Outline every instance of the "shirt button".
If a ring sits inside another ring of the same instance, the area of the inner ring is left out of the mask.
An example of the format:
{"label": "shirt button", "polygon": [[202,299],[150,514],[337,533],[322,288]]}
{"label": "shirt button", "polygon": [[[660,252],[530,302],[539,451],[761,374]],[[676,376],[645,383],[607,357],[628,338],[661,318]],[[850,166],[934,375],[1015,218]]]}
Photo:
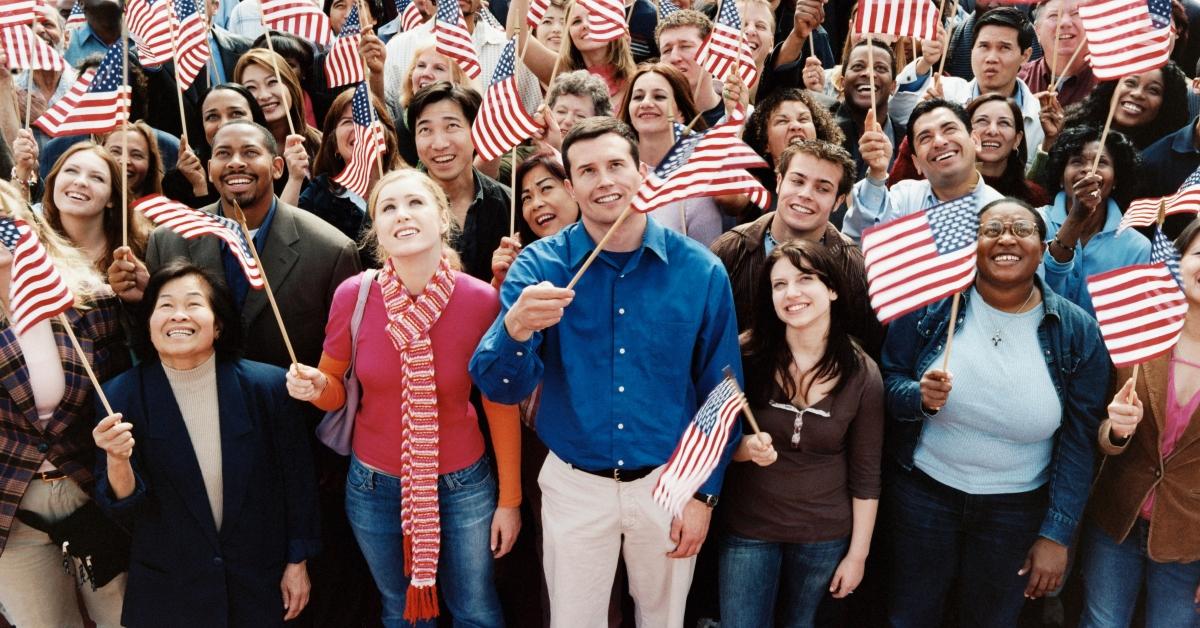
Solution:
{"label": "shirt button", "polygon": [[619,354],[623,355],[627,352],[626,351],[624,347],[620,347],[622,348],[619,348]]}
{"label": "shirt button", "polygon": [[510,382],[511,381],[507,378],[503,378],[502,380],[504,384],[509,384]]}
{"label": "shirt button", "polygon": [[223,565],[223,561],[222,557],[218,556],[217,556],[213,558],[213,564],[217,566],[221,566]]}
{"label": "shirt button", "polygon": [[617,462],[618,466],[622,466],[624,465],[624,461],[622,460],[618,460]]}
{"label": "shirt button", "polygon": [[625,309],[623,308],[619,308],[618,310],[618,314],[620,315],[624,315],[625,311]]}
{"label": "shirt button", "polygon": [[618,388],[618,392],[623,393],[625,390],[624,386],[619,386]]}
{"label": "shirt button", "polygon": [[523,356],[523,352],[521,351],[517,351],[516,354],[516,356],[521,357]]}
{"label": "shirt button", "polygon": [[622,430],[623,430],[623,423],[618,423],[617,428],[617,429]]}
{"label": "shirt button", "polygon": [[49,447],[48,443],[42,442],[37,445],[37,450],[41,453],[45,453],[48,451]]}

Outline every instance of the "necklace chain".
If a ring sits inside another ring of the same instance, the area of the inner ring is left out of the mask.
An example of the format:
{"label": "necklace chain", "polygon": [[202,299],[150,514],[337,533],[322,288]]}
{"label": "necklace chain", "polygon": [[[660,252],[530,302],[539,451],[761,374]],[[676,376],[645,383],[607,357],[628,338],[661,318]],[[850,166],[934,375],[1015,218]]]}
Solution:
{"label": "necklace chain", "polygon": [[[997,324],[991,312],[986,310],[985,312],[994,329],[993,333],[990,339],[994,347],[998,347],[1003,340],[1002,331],[1006,330],[1008,326],[1012,324],[1012,321],[1008,321],[1003,325]],[[1036,291],[1036,287],[1032,287],[1030,292],[1024,303],[1012,314],[1017,315],[1023,314],[1026,307],[1032,299]]]}

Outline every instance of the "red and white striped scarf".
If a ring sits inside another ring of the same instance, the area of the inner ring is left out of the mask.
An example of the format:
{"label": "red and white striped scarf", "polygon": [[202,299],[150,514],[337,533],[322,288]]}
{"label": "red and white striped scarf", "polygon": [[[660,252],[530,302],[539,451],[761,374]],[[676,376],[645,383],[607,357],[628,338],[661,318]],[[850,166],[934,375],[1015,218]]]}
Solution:
{"label": "red and white striped scarf", "polygon": [[401,514],[404,537],[405,573],[411,578],[406,597],[405,619],[413,623],[438,616],[436,580],[440,546],[440,519],[438,497],[439,440],[438,408],[433,353],[429,332],[448,304],[455,285],[455,276],[444,256],[437,270],[421,294],[411,297],[398,278],[391,259],[378,275],[388,319],[386,329],[395,347],[402,356],[403,369],[400,380],[402,394],[401,497]]}

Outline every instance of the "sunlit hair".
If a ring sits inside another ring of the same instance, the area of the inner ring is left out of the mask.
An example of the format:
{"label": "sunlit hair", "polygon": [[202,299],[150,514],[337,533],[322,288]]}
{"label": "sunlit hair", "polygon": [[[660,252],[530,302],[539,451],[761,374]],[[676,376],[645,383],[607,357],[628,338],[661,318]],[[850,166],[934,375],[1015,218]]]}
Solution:
{"label": "sunlit hair", "polygon": [[[355,90],[349,89],[341,92],[332,102],[324,121],[321,146],[315,157],[313,171],[314,176],[326,175],[332,178],[339,174],[346,166],[346,162],[338,151],[336,131],[344,112],[351,106]],[[390,171],[403,162],[398,153],[398,145],[392,118],[380,101],[372,95],[371,100],[376,120],[382,124],[386,145],[386,151],[383,156],[383,171]]]}
{"label": "sunlit hair", "polygon": [[[441,186],[423,172],[414,168],[405,167],[385,174],[375,185],[368,198],[368,216],[374,224],[380,194],[393,183],[398,183],[409,189],[414,184],[423,188],[432,198],[437,207],[441,224],[442,252],[450,257],[452,266],[460,268],[461,264],[457,254],[449,245],[458,232],[447,196]],[[361,246],[373,252],[377,261],[382,264],[388,259],[388,253],[381,247],[374,228],[367,232]]]}
{"label": "sunlit hair", "polygon": [[299,78],[283,56],[269,50],[257,48],[251,48],[241,55],[235,67],[234,74],[234,81],[244,85],[243,76],[245,69],[253,65],[261,67],[274,76],[277,68],[279,77],[288,93],[289,99],[288,115],[296,132],[305,137],[305,148],[313,155],[319,147],[321,138],[319,131],[306,123],[304,112],[304,95]]}
{"label": "sunlit hair", "polygon": [[[162,180],[164,172],[163,163],[155,131],[145,121],[139,120],[129,125],[129,131],[141,135],[147,146],[147,171],[140,189],[130,189],[134,199],[150,194],[162,194]],[[101,141],[102,145],[107,143],[110,138],[116,140],[120,146],[119,130],[105,135]],[[115,157],[119,163],[121,158]]]}
{"label": "sunlit hair", "polygon": [[[621,37],[608,43],[604,63],[613,66],[613,81],[620,85],[626,85],[635,70],[635,62],[631,50],[629,37]],[[568,7],[565,19],[566,29],[559,54],[560,58],[559,65],[562,70],[566,71],[587,69],[582,54],[576,47],[570,34],[570,28],[576,4],[572,2]]]}
{"label": "sunlit hair", "polygon": [[[622,100],[617,116],[621,120],[632,127],[632,122],[629,110],[635,85],[642,76],[650,74],[656,74],[664,78],[671,87],[674,105],[674,110],[670,114],[680,116],[684,125],[696,118],[698,112],[686,79],[682,73],[671,65],[663,63],[644,63],[639,65],[635,73],[631,78]],[[707,128],[704,119],[700,118],[695,121],[692,130],[701,131]]]}
{"label": "sunlit hair", "polygon": [[[113,260],[113,251],[121,245],[122,237],[121,210],[127,213],[128,244],[137,258],[143,259],[150,226],[146,218],[128,207],[120,208],[121,202],[120,184],[122,171],[119,163],[104,147],[90,141],[73,144],[61,155],[46,177],[42,202],[43,214],[49,227],[64,238],[70,239],[62,223],[60,211],[54,200],[55,184],[66,162],[73,156],[82,152],[90,152],[100,158],[106,165],[110,176],[110,196],[102,216],[102,229],[106,239],[106,250],[104,256],[94,264],[99,272],[106,273]],[[126,197],[131,205],[133,197],[130,192]]]}
{"label": "sunlit hair", "polygon": [[[436,45],[433,39],[426,37],[425,42],[415,49],[401,82],[401,103],[405,108],[409,105],[415,93],[412,86],[412,76],[415,70],[418,58],[423,54],[430,51],[436,52]],[[478,87],[463,71],[458,63],[441,54],[437,53],[449,66],[451,83],[457,85],[474,88],[478,91]]]}
{"label": "sunlit hair", "polygon": [[31,211],[17,190],[6,181],[0,180],[0,217],[20,219],[28,223],[41,242],[51,260],[74,295],[76,308],[87,309],[96,296],[111,292],[105,284],[100,274],[83,252],[53,230],[41,219]]}
{"label": "sunlit hair", "polygon": [[769,31],[774,34],[776,30],[776,20],[774,11],[769,0],[737,0],[736,3],[740,15],[744,16],[746,7],[753,5],[761,5],[767,8],[768,22]]}

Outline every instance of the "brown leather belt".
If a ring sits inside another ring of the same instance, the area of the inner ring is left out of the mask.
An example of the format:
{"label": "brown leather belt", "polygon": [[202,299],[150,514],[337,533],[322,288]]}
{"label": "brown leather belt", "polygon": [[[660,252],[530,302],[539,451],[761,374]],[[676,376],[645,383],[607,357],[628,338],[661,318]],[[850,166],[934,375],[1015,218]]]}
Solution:
{"label": "brown leather belt", "polygon": [[66,478],[67,476],[63,471],[56,469],[55,470],[36,472],[34,474],[34,479],[39,479],[45,482],[54,482]]}

